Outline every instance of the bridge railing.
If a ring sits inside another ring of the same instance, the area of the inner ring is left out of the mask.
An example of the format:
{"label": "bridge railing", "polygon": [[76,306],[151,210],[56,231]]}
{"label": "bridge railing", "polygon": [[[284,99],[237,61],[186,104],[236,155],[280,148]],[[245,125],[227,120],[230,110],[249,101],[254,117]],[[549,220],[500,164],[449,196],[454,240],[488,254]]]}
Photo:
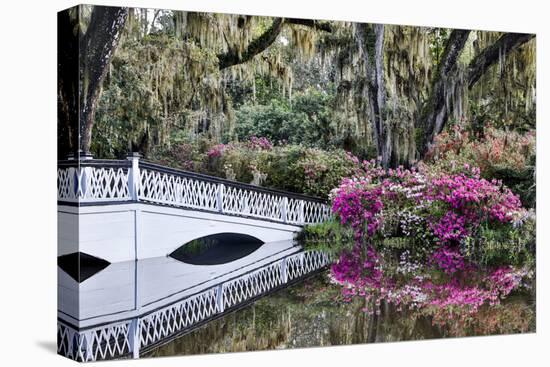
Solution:
{"label": "bridge railing", "polygon": [[251,217],[285,223],[299,225],[322,222],[329,217],[330,211],[326,202],[318,198],[236,182],[211,176],[170,168],[142,160],[136,154],[125,160],[103,160],[87,159],[58,162],[58,201],[82,204],[117,201],[139,201],[179,207],[196,209],[227,214]]}
{"label": "bridge railing", "polygon": [[92,202],[121,201],[131,200],[131,188],[128,180],[131,167],[131,161],[125,160],[97,160],[88,159],[84,160],[63,161],[58,162],[57,177],[58,197],[58,201],[79,203]]}
{"label": "bridge railing", "polygon": [[328,255],[319,251],[308,251],[292,254],[208,288],[174,303],[138,317],[80,330],[79,330],[59,320],[57,329],[58,343],[58,353],[79,361],[94,361],[132,355],[135,359],[142,352],[149,350],[183,333],[188,332],[208,321],[244,306],[258,298],[284,286],[295,282],[329,265],[331,261]]}

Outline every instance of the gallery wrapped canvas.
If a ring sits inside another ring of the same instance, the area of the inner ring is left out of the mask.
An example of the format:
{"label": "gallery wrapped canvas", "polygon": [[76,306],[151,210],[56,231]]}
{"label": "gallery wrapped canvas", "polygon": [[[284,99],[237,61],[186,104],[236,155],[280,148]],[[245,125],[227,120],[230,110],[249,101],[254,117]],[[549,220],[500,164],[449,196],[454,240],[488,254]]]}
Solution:
{"label": "gallery wrapped canvas", "polygon": [[78,361],[166,356],[535,332],[535,205],[536,48],[534,34],[360,23],[344,21],[190,12],[175,10],[80,5],[58,13],[58,300],[57,353]]}

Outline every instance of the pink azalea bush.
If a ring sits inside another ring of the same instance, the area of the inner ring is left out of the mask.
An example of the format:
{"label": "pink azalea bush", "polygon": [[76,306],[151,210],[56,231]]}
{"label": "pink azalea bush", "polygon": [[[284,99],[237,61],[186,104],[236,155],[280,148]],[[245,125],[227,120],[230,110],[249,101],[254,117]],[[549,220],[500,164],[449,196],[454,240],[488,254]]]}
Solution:
{"label": "pink azalea bush", "polygon": [[435,171],[453,173],[460,173],[465,165],[474,165],[480,168],[483,177],[488,179],[495,178],[503,179],[508,186],[521,196],[525,206],[533,207],[535,203],[535,181],[534,177],[536,138],[535,131],[521,132],[496,127],[489,123],[484,126],[482,134],[471,131],[471,124],[463,120],[451,125],[436,137],[433,145],[424,158],[425,165]]}
{"label": "pink azalea bush", "polygon": [[[518,197],[499,181],[481,178],[479,168],[465,167],[463,172],[454,174],[435,174],[419,169],[399,169],[384,171],[373,162],[363,162],[365,175],[345,179],[331,194],[332,210],[340,225],[353,228],[355,244],[351,250],[344,250],[332,266],[330,276],[332,281],[341,286],[343,298],[364,297],[370,302],[369,312],[375,312],[382,302],[432,312],[451,309],[474,314],[484,305],[496,305],[513,291],[524,286],[531,273],[524,267],[512,267],[505,263],[498,266],[484,266],[466,245],[486,230],[514,231],[521,227],[527,215]],[[388,238],[402,238],[403,242],[388,241]],[[414,257],[414,263],[410,262],[410,256]]]}
{"label": "pink azalea bush", "polygon": [[270,150],[274,147],[272,143],[269,139],[265,137],[261,137],[251,136],[249,139],[248,146],[254,149],[266,150]]}

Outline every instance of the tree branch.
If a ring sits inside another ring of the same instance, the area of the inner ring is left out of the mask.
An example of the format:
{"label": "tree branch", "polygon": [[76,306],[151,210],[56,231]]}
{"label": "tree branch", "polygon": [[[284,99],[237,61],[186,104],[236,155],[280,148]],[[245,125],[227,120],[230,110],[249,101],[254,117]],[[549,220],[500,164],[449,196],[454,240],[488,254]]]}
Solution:
{"label": "tree branch", "polygon": [[78,7],[77,7],[58,12],[57,35],[57,59],[58,64],[57,68],[58,92],[58,159],[65,159],[67,154],[76,152],[79,148],[78,113],[78,95],[79,59],[78,55],[79,39],[81,33]]}
{"label": "tree branch", "polygon": [[271,26],[262,34],[257,38],[250,42],[247,48],[240,55],[236,49],[231,49],[226,53],[218,55],[219,65],[219,69],[222,70],[228,67],[244,63],[250,60],[260,53],[267,49],[276,39],[280,33],[284,22],[284,18],[275,18]]}
{"label": "tree branch", "polygon": [[271,26],[261,35],[250,43],[244,52],[239,54],[238,50],[232,49],[225,53],[218,55],[219,65],[219,69],[222,70],[229,67],[247,62],[271,46],[281,32],[284,24],[292,24],[306,26],[318,30],[328,32],[332,32],[332,26],[330,22],[306,19],[290,18],[275,18]]}
{"label": "tree branch", "polygon": [[293,18],[287,18],[285,23],[292,24],[301,25],[313,28],[317,30],[318,30],[331,33],[333,31],[331,23],[327,21],[323,21],[307,19]]}
{"label": "tree branch", "polygon": [[506,33],[493,44],[485,49],[471,61],[468,67],[468,87],[470,90],[480,78],[487,70],[490,67],[498,61],[501,57],[505,56],[536,36],[534,34],[512,33]]}

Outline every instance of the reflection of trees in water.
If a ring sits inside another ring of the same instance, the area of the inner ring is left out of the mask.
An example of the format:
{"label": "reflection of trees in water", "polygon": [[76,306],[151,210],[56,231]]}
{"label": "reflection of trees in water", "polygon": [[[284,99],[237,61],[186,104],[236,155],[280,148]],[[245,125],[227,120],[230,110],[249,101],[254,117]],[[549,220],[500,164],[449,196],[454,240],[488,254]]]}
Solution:
{"label": "reflection of trees in water", "polygon": [[533,304],[527,301],[529,297],[517,297],[507,304],[485,310],[479,313],[476,319],[467,324],[463,324],[455,320],[450,320],[448,325],[433,326],[432,318],[413,311],[396,311],[395,307],[385,304],[380,309],[380,315],[364,313],[365,301],[359,298],[347,304],[333,300],[339,290],[326,284],[322,275],[314,279],[264,298],[246,308],[214,321],[151,352],[147,356],[162,356],[295,348],[380,342],[389,342],[459,336],[525,332],[534,330],[535,321]]}

